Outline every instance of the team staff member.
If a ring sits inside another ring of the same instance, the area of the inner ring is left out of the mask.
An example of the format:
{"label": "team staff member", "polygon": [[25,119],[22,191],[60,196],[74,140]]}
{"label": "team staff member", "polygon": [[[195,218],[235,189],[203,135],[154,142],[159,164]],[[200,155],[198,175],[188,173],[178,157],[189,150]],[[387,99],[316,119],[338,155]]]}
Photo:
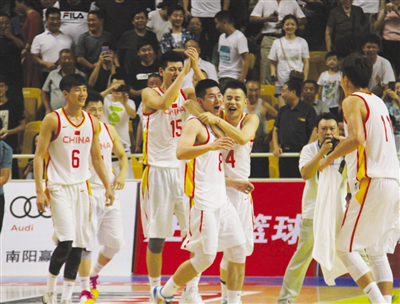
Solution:
{"label": "team staff member", "polygon": [[144,162],[147,166],[142,177],[141,216],[144,234],[149,240],[146,256],[147,269],[151,288],[160,285],[161,275],[162,251],[166,237],[172,236],[172,222],[174,212],[178,218],[182,233],[186,233],[186,224],[184,207],[182,201],[183,192],[180,185],[179,170],[179,163],[175,153],[178,140],[181,135],[182,127],[188,115],[183,106],[186,97],[191,99],[195,98],[194,90],[189,88],[181,90],[181,86],[185,77],[189,73],[191,66],[199,79],[205,78],[197,66],[198,54],[195,48],[190,48],[184,52],[189,59],[184,65],[182,55],[176,52],[168,52],[162,55],[159,73],[163,78],[162,87],[152,88],[145,88],[142,93],[143,118]]}
{"label": "team staff member", "polygon": [[[82,75],[72,74],[64,77],[60,83],[60,87],[67,102],[66,106],[45,116],[39,135],[34,161],[34,173],[37,196],[36,203],[39,211],[45,212],[47,207],[51,207],[52,219],[58,243],[51,257],[46,290],[42,300],[46,304],[57,304],[56,289],[57,277],[61,268],[65,262],[63,290],[61,300],[62,304],[70,303],[83,248],[87,246],[89,239],[90,203],[90,186],[87,180],[90,178],[89,157],[91,157],[94,169],[100,178],[106,190],[105,193],[107,205],[113,205],[114,198],[101,155],[98,136],[99,132],[99,121],[82,110],[87,96],[86,82]],[[42,182],[43,170],[43,160],[48,153],[46,191],[44,191]]]}
{"label": "team staff member", "polygon": [[[272,141],[273,145],[273,153],[276,157],[280,157],[283,152],[300,152],[304,145],[306,145],[309,141],[313,130],[316,124],[316,113],[313,107],[300,99],[301,93],[301,83],[289,80],[282,88],[282,97],[286,105],[280,108],[274,125]],[[293,177],[301,177],[298,167],[299,157],[290,157],[288,158],[279,158],[279,163],[280,177],[284,177],[288,178]]]}
{"label": "team staff member", "polygon": [[[373,69],[371,61],[366,57],[359,55],[353,55],[345,58],[341,65],[342,76],[340,83],[346,97],[342,104],[346,136],[332,153],[319,162],[319,170],[323,170],[336,159],[345,155],[348,168],[348,181],[352,195],[342,226],[336,241],[337,254],[352,277],[368,296],[371,303],[391,303],[393,282],[393,276],[386,253],[393,253],[400,233],[400,217],[399,164],[396,153],[395,143],[388,111],[383,101],[368,91],[368,85]],[[371,269],[359,254],[365,250],[371,263]]]}
{"label": "team staff member", "polygon": [[[98,297],[97,282],[100,272],[111,260],[125,244],[123,236],[123,226],[119,200],[116,195],[113,206],[106,206],[104,193],[105,189],[97,173],[93,171],[90,180],[92,192],[92,208],[90,232],[90,242],[82,253],[82,258],[79,272],[82,291],[80,297],[80,303],[92,303],[87,301]],[[99,138],[101,155],[104,161],[109,181],[113,184],[113,190],[120,190],[124,188],[129,163],[122,144],[118,136],[116,129],[111,125],[100,122]],[[100,120],[103,114],[103,99],[102,95],[96,92],[91,92],[88,97],[85,104],[85,111]],[[98,258],[91,269],[91,251],[93,251],[96,235],[99,245],[103,246],[100,251]],[[112,153],[114,153],[118,159],[120,168],[118,175],[115,175],[112,169]]]}

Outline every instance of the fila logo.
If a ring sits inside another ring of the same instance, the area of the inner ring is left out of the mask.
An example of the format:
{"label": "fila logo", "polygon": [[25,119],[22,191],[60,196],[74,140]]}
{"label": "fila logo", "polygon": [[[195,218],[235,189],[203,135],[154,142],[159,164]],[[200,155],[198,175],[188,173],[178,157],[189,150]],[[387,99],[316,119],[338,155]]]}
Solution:
{"label": "fila logo", "polygon": [[67,12],[63,12],[62,17],[64,19],[84,19],[84,15],[80,12],[71,12],[65,11]]}

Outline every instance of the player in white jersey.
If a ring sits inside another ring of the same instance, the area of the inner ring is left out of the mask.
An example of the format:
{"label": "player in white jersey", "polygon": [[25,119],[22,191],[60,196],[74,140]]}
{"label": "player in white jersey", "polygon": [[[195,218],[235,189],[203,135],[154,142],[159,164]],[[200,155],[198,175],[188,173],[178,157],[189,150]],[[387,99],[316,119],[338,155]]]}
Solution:
{"label": "player in white jersey", "polygon": [[[122,218],[120,208],[120,203],[118,198],[115,194],[115,200],[113,206],[106,206],[104,194],[105,190],[100,178],[93,171],[90,180],[92,192],[92,208],[90,236],[90,242],[87,247],[83,250],[81,264],[79,270],[82,291],[80,297],[80,303],[95,303],[94,300],[98,298],[97,281],[101,270],[105,267],[124,245]],[[101,154],[105,164],[109,180],[112,184],[114,190],[120,190],[124,188],[129,163],[122,144],[114,127],[103,122],[100,122],[100,129],[99,138]],[[90,92],[87,99],[84,110],[93,116],[100,120],[103,114],[103,98],[98,92]],[[100,245],[102,246],[97,260],[91,269],[91,252],[93,249],[96,236]],[[119,161],[120,169],[117,177],[114,173],[112,167],[112,153],[114,153]]]}
{"label": "player in white jersey", "polygon": [[[372,73],[372,64],[366,57],[359,55],[352,55],[344,59],[341,68],[342,73],[341,84],[346,96],[343,102],[343,110],[346,135],[335,150],[324,159],[319,162],[319,169],[323,170],[335,159],[345,155],[348,168],[348,180],[352,195],[352,199],[345,214],[342,226],[336,244],[338,255],[352,277],[368,296],[372,303],[391,303],[393,276],[387,257],[387,253],[393,253],[400,231],[400,221],[399,206],[400,202],[399,183],[399,164],[397,160],[394,137],[391,131],[389,114],[383,101],[368,91],[368,83]],[[371,263],[371,270],[363,260],[359,253],[365,249]]]}
{"label": "player in white jersey", "polygon": [[[225,185],[225,178],[221,149],[229,150],[233,148],[234,141],[227,137],[217,139],[210,127],[203,124],[196,118],[190,118],[185,124],[177,146],[176,155],[178,159],[188,161],[181,164],[185,166],[184,189],[186,202],[192,204],[189,221],[190,225],[188,235],[181,247],[194,253],[194,257],[180,265],[178,269],[163,287],[154,287],[151,294],[152,300],[158,303],[168,303],[172,301],[174,292],[197,275],[208,268],[213,262],[217,252],[226,250],[229,262],[228,271],[228,303],[239,303],[244,279],[245,245],[245,239],[242,229],[237,224],[240,220],[237,212],[227,199]],[[196,87],[197,100],[203,109],[218,115],[222,102],[222,96],[217,82],[207,79],[199,82]]]}
{"label": "player in white jersey", "polygon": [[[104,164],[101,158],[98,136],[99,130],[99,121],[82,110],[87,96],[85,79],[79,74],[71,74],[63,78],[60,83],[60,88],[66,100],[65,107],[49,114],[44,118],[38,140],[34,161],[35,168],[34,173],[37,196],[36,201],[39,212],[45,212],[48,206],[51,210],[54,228],[58,243],[51,256],[46,291],[42,299],[44,303],[57,304],[56,287],[57,277],[61,268],[65,262],[63,290],[61,300],[62,304],[71,303],[71,298],[82,253],[82,248],[86,247],[89,241],[88,227],[90,220],[90,185],[88,181],[90,177],[89,164],[89,157],[91,157],[94,169],[100,178],[105,188],[105,198],[108,205],[113,205],[114,198]],[[47,157],[47,169],[46,192],[43,188],[42,180],[43,172],[43,161]]]}
{"label": "player in white jersey", "polygon": [[[238,212],[246,239],[246,255],[250,257],[254,248],[254,233],[253,224],[254,220],[253,201],[250,193],[254,188],[253,184],[248,181],[250,174],[250,155],[255,134],[259,124],[259,119],[257,115],[243,113],[243,110],[247,103],[247,90],[245,85],[241,82],[237,80],[232,80],[227,83],[224,94],[224,107],[225,111],[222,118],[209,112],[205,112],[199,115],[199,119],[206,124],[216,125],[222,129],[227,135],[235,141],[234,149],[227,151],[223,151],[223,156],[227,190],[227,194],[231,202]],[[226,303],[227,291],[226,283],[227,277],[226,272],[228,263],[225,253],[220,266],[221,282],[223,303]],[[196,109],[195,113],[201,109]]]}
{"label": "player in white jersey", "polygon": [[161,65],[159,73],[163,78],[163,82],[160,88],[145,88],[142,93],[143,118],[144,162],[147,166],[142,177],[141,218],[145,237],[149,239],[146,256],[147,269],[151,288],[160,285],[161,275],[162,251],[166,237],[172,236],[172,222],[174,212],[178,218],[182,233],[186,232],[185,212],[182,200],[183,193],[179,182],[179,164],[175,153],[178,140],[181,135],[182,126],[188,115],[183,106],[184,101],[188,98],[195,99],[194,89],[189,88],[181,90],[182,82],[192,67],[195,73],[200,79],[204,78],[197,64],[198,56],[196,49],[190,48],[184,52],[189,59],[184,65],[182,55],[175,52],[167,52],[161,56]]}

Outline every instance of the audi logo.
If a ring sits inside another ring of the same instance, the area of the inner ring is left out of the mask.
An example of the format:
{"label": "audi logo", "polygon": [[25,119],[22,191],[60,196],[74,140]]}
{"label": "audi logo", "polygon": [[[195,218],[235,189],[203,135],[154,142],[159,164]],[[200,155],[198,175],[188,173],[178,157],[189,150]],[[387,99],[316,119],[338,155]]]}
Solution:
{"label": "audi logo", "polygon": [[10,211],[13,216],[17,218],[23,218],[28,217],[34,219],[32,218],[37,218],[41,216],[44,218],[51,218],[51,215],[48,216],[37,210],[36,205],[36,203],[32,203],[32,199],[36,201],[36,196],[33,196],[29,198],[22,196],[18,196],[20,197],[17,197],[11,202],[10,207]]}

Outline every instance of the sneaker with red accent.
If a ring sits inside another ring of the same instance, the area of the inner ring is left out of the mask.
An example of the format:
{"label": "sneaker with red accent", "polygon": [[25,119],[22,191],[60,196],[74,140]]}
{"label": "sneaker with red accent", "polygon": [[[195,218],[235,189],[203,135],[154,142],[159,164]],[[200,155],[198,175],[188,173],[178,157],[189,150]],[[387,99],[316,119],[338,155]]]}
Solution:
{"label": "sneaker with red accent", "polygon": [[78,303],[83,304],[95,304],[96,302],[91,292],[87,290],[83,290],[79,298],[80,302]]}
{"label": "sneaker with red accent", "polygon": [[98,292],[97,287],[99,275],[95,275],[97,276],[90,277],[91,294],[93,295],[94,299],[96,299],[97,300],[99,296],[99,290]]}

